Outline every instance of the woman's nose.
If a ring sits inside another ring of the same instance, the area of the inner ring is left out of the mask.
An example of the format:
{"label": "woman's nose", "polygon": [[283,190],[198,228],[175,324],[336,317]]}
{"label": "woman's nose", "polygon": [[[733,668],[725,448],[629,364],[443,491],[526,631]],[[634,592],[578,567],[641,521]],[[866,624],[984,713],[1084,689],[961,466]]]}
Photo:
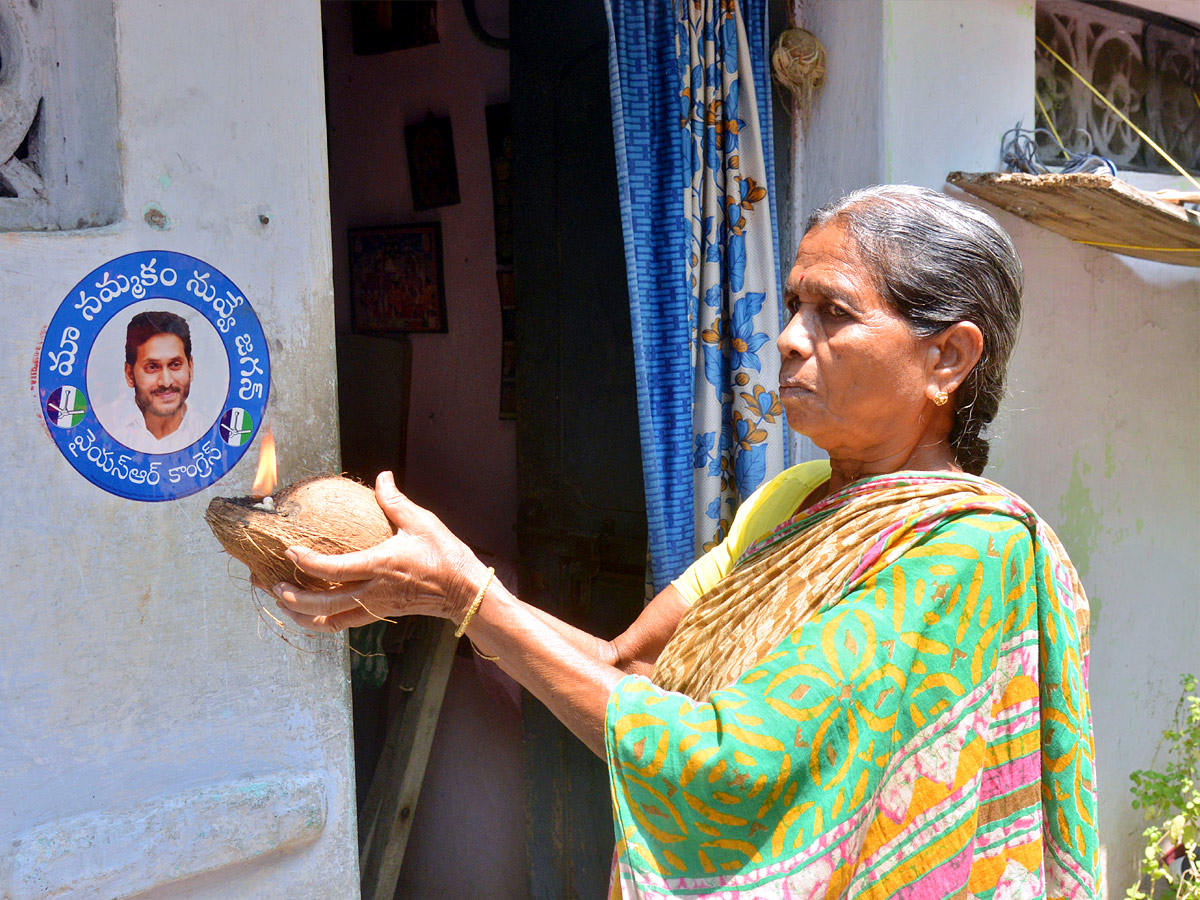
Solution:
{"label": "woman's nose", "polygon": [[794,355],[805,359],[812,354],[813,343],[805,308],[801,307],[791,318],[780,334],[777,344],[781,357],[786,358]]}

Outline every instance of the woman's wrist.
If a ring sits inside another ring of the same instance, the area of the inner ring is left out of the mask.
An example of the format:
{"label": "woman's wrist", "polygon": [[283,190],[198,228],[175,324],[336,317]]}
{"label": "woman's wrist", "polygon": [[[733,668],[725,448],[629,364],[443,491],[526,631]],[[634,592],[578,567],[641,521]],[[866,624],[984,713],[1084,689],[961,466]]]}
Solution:
{"label": "woman's wrist", "polygon": [[444,616],[454,622],[460,635],[465,631],[469,624],[469,618],[473,617],[484,600],[484,596],[494,577],[494,569],[485,565],[472,555],[459,568],[446,595],[447,611]]}
{"label": "woman's wrist", "polygon": [[466,632],[471,620],[475,615],[487,592],[493,580],[495,572],[494,567],[487,567],[486,576],[481,586],[472,599],[459,623],[455,633],[456,637],[460,637]]}

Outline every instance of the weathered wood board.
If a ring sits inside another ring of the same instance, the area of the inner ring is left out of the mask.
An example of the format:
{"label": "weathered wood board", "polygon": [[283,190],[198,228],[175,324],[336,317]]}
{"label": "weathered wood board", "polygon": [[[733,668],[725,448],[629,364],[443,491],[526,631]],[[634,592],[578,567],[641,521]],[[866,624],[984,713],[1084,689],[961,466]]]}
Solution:
{"label": "weathered wood board", "polygon": [[1200,217],[1195,212],[1161,200],[1107,174],[1057,174],[1043,175],[951,172],[947,177],[948,182],[1015,215],[1076,241],[1084,242],[1115,253],[1179,265],[1200,266]]}
{"label": "weathered wood board", "polygon": [[382,753],[368,792],[359,824],[361,897],[365,900],[391,900],[396,891],[408,839],[458,641],[453,622],[420,616],[406,623],[410,629],[398,673],[402,684],[411,686],[411,691],[402,709],[393,714]]}

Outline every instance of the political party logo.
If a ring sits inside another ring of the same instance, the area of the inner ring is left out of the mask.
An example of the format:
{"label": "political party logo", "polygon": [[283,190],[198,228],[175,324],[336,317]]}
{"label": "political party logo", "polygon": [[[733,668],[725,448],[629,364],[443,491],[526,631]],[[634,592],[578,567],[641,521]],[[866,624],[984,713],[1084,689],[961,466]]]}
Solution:
{"label": "political party logo", "polygon": [[59,428],[66,429],[74,428],[82,422],[87,410],[86,400],[83,392],[73,386],[68,385],[55,389],[50,395],[45,404],[46,417],[51,424]]}
{"label": "political party logo", "polygon": [[263,329],[246,295],[222,272],[201,259],[170,251],[140,251],[109,260],[86,275],[63,299],[50,323],[38,359],[37,383],[42,412],[52,437],[66,461],[85,479],[111,493],[132,500],[161,501],[184,497],[215,484],[244,456],[262,423],[270,389],[270,358]]}
{"label": "political party logo", "polygon": [[225,443],[231,446],[242,446],[250,441],[254,433],[255,423],[251,415],[244,409],[235,407],[226,411],[220,420],[220,434]]}

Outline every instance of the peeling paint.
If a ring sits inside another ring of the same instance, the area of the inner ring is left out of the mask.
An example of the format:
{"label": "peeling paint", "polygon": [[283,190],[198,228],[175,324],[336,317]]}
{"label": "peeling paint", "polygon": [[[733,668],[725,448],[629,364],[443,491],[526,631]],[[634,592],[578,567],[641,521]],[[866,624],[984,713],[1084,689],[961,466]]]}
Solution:
{"label": "peeling paint", "polygon": [[170,219],[163,210],[157,203],[152,202],[147,204],[143,207],[143,218],[147,225],[156,230],[161,231],[165,231],[170,230],[172,224]]}

